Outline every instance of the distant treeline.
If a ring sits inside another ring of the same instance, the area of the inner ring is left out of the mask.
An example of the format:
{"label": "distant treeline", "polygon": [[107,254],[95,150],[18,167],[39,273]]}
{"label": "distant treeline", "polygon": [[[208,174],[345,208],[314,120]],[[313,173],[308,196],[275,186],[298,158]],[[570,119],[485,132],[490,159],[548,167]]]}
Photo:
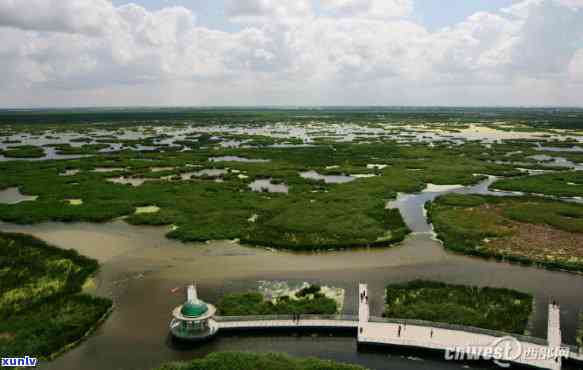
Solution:
{"label": "distant treeline", "polygon": [[497,122],[502,121],[525,124],[535,127],[574,128],[583,128],[583,108],[505,108],[435,107],[369,107],[277,108],[269,107],[259,108],[225,107],[223,108],[112,108],[60,109],[0,110],[0,124],[53,124],[98,123],[149,124],[192,122],[200,124],[218,124],[238,122],[262,122],[287,120],[300,121],[333,121],[400,122],[404,121],[441,122]]}

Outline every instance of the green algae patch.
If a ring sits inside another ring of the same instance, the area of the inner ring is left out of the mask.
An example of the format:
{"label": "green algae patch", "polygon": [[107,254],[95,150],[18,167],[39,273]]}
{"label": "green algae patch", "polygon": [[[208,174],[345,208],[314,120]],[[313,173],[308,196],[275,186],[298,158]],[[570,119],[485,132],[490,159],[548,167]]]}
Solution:
{"label": "green algae patch", "polygon": [[136,214],[149,214],[156,213],[160,211],[160,208],[156,206],[144,206],[142,207],[137,207],[135,213]]}
{"label": "green algae patch", "polygon": [[65,199],[65,202],[72,206],[79,206],[83,204],[83,200],[78,198],[74,198],[76,199]]}

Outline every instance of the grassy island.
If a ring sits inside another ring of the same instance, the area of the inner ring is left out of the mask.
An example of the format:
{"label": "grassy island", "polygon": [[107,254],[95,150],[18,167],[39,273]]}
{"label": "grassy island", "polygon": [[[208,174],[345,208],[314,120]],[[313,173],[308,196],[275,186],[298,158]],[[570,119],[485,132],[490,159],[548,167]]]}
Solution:
{"label": "grassy island", "polygon": [[429,214],[439,238],[443,241],[446,248],[456,252],[485,257],[489,257],[527,264],[537,264],[547,268],[583,272],[583,205],[550,200],[537,197],[503,197],[449,194],[438,198],[429,207]]}
{"label": "grassy island", "polygon": [[437,282],[419,280],[401,284],[388,285],[386,289],[386,303],[384,316],[392,318],[413,319],[476,327],[524,335],[532,309],[533,299],[531,295],[507,289],[496,288],[453,285]]}
{"label": "grassy island", "polygon": [[71,250],[63,250],[49,245],[28,235],[0,233],[0,353],[16,357],[23,355],[36,356],[42,359],[50,359],[84,337],[109,311],[112,304],[110,300],[91,296],[79,293],[87,278],[98,269],[97,261],[82,256]]}
{"label": "grassy island", "polygon": [[213,353],[202,359],[198,359],[187,362],[182,362],[170,363],[158,368],[157,370],[229,370],[233,369],[242,370],[264,370],[268,369],[287,370],[366,370],[362,367],[355,365],[344,364],[326,360],[322,360],[314,358],[293,358],[287,355],[274,353],[260,354],[244,352],[219,352]]}
{"label": "grassy island", "polygon": [[261,293],[255,292],[251,292],[227,295],[221,299],[217,306],[220,315],[229,316],[252,315],[297,314],[335,314],[338,310],[337,302],[321,293],[319,286],[311,285],[300,290],[293,296],[282,296],[277,298],[273,301],[265,299]]}
{"label": "grassy island", "polygon": [[22,145],[18,146],[11,146],[4,150],[0,150],[0,153],[9,158],[39,158],[45,155],[43,148],[32,145]]}
{"label": "grassy island", "polygon": [[520,177],[509,179],[500,180],[494,183],[493,187],[500,190],[519,191],[529,193],[535,193],[563,197],[579,197],[583,196],[583,171],[551,173],[526,177]]}

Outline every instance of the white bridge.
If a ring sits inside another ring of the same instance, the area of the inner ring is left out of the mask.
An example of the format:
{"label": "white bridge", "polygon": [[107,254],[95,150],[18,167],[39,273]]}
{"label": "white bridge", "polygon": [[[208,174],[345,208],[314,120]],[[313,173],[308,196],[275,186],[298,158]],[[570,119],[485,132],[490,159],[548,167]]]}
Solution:
{"label": "white bridge", "polygon": [[[497,360],[545,369],[560,370],[562,365],[563,357],[583,362],[583,353],[573,347],[561,347],[560,312],[559,305],[549,304],[547,339],[530,337],[477,328],[414,320],[389,319],[371,316],[368,300],[368,289],[366,284],[359,284],[359,303],[358,316],[340,315],[221,316],[214,317],[210,325],[219,330],[256,330],[304,328],[337,329],[356,330],[358,344],[400,346],[441,351],[448,355],[455,349],[458,357],[466,351],[467,359],[476,358],[475,347],[493,352],[501,345],[511,345],[511,350],[504,353]],[[571,349],[566,353],[558,350]]]}

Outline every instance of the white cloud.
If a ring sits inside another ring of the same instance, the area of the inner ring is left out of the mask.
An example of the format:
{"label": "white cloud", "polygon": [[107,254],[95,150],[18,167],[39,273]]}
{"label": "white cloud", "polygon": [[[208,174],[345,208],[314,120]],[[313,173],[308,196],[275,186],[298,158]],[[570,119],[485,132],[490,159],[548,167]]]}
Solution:
{"label": "white cloud", "polygon": [[324,8],[332,11],[339,15],[353,17],[384,18],[407,17],[413,12],[413,0],[322,0],[321,2]]}
{"label": "white cloud", "polygon": [[104,0],[0,0],[0,25],[9,26],[23,29],[80,33],[96,34],[114,25],[115,21],[115,10],[110,1]]}
{"label": "white cloud", "polygon": [[[226,9],[229,19],[243,23],[242,30],[229,32],[198,26],[194,12],[182,7],[169,7],[154,11],[135,4],[116,7],[106,0],[0,0],[0,88],[12,91],[11,95],[0,97],[0,105],[41,104],[177,104],[480,104],[510,104],[583,101],[583,94],[572,85],[583,81],[583,11],[580,0],[524,0],[498,12],[478,12],[459,23],[432,33],[414,21],[412,0],[322,0],[317,8],[309,0],[291,1],[269,0],[231,0]],[[545,90],[537,95],[526,90],[521,97],[517,92],[526,87]],[[31,6],[41,11],[30,12]]]}
{"label": "white cloud", "polygon": [[573,8],[583,8],[583,0],[554,0],[561,4],[561,5]]}
{"label": "white cloud", "polygon": [[569,67],[569,77],[575,82],[583,83],[583,48],[577,51],[570,62]]}
{"label": "white cloud", "polygon": [[291,1],[271,0],[227,0],[226,5],[226,14],[232,20],[238,22],[285,22],[301,20],[312,15],[312,5],[310,0],[295,0]]}

